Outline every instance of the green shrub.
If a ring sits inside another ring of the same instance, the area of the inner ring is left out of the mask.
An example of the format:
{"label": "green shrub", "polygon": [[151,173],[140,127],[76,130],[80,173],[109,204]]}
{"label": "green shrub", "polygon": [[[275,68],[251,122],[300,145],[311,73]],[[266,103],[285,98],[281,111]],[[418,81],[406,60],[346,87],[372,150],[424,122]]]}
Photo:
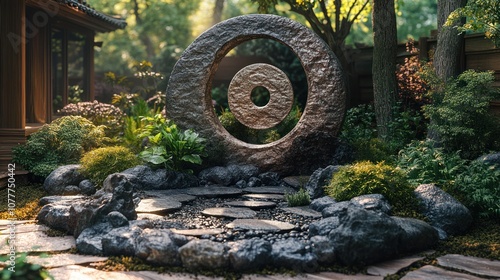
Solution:
{"label": "green shrub", "polygon": [[119,146],[114,147],[104,147],[93,150],[84,154],[81,160],[80,159],[82,173],[94,183],[97,185],[102,185],[102,183],[109,174],[120,172],[140,164],[140,159],[127,148]]}
{"label": "green shrub", "polygon": [[391,155],[391,151],[389,147],[386,143],[381,140],[377,138],[373,138],[368,140],[362,139],[351,143],[355,150],[355,161],[370,161],[376,163],[384,161],[390,161]]}
{"label": "green shrub", "polygon": [[[1,270],[0,271],[0,279],[12,279],[35,280],[39,280],[54,279],[54,277],[49,274],[49,272],[40,265],[26,262],[28,254],[26,253],[21,253],[15,260],[15,265],[10,265],[10,263]],[[4,263],[8,261],[10,262],[8,255],[0,257],[0,262]],[[15,267],[15,269],[10,270],[11,267]]]}
{"label": "green shrub", "polygon": [[354,197],[366,194],[382,194],[394,207],[396,212],[400,211],[413,210],[417,209],[417,201],[412,188],[406,178],[405,173],[401,170],[383,162],[376,164],[366,161],[342,167],[335,173],[329,185],[325,187],[325,193],[339,201],[351,200]]}
{"label": "green shrub", "polygon": [[468,70],[463,73],[456,79],[447,83],[444,90],[435,90],[431,95],[433,103],[423,107],[426,116],[432,120],[428,130],[435,132],[446,151],[460,151],[462,158],[473,159],[490,149],[497,150],[500,146],[500,121],[489,112],[490,102],[494,99],[500,96],[499,91],[493,87],[494,77],[493,72],[476,72],[473,70]]}
{"label": "green shrub", "polygon": [[289,207],[301,206],[305,206],[310,204],[311,202],[310,196],[308,192],[305,189],[301,188],[298,192],[294,193],[286,193],[285,195],[285,199],[287,202]]}
{"label": "green shrub", "polygon": [[430,141],[414,141],[399,153],[397,162],[397,166],[406,172],[408,177],[409,182],[415,185],[433,183],[445,189],[453,185],[455,178],[465,170],[466,165],[466,161],[459,156],[458,152],[450,153],[446,153],[442,148],[438,148],[434,142]]}
{"label": "green shrub", "polygon": [[376,125],[374,107],[370,104],[362,104],[352,108],[347,111],[343,125],[341,130],[340,137],[350,143],[356,142],[362,140],[369,140],[376,137]]}
{"label": "green shrub", "polygon": [[27,170],[38,176],[46,177],[55,169],[60,165],[76,163],[80,160],[82,154],[101,145],[105,138],[103,127],[97,127],[88,120],[79,116],[66,116],[58,119],[47,125],[44,125],[41,129],[30,136],[26,144],[20,145],[13,148],[13,161],[21,165]]}
{"label": "green shrub", "polygon": [[464,204],[475,212],[482,216],[500,216],[500,167],[495,165],[488,165],[480,161],[473,161],[464,172],[458,175],[455,182],[455,187],[460,193],[459,198]]}

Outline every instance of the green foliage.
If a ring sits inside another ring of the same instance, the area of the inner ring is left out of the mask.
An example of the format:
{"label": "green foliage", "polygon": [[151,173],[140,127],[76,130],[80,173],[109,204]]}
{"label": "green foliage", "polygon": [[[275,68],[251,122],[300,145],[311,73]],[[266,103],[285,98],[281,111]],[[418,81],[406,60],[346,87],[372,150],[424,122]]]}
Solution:
{"label": "green foliage", "polygon": [[41,129],[30,136],[26,144],[20,145],[13,148],[13,161],[21,165],[27,170],[38,176],[46,177],[55,169],[60,165],[76,163],[80,160],[82,154],[85,152],[100,146],[105,139],[103,127],[97,127],[88,120],[79,116],[66,116],[58,119],[47,125],[44,125]]}
{"label": "green foliage", "polygon": [[432,120],[429,129],[436,132],[441,143],[446,151],[459,151],[462,157],[470,159],[474,158],[491,149],[496,151],[500,146],[500,121],[489,112],[490,102],[495,98],[500,96],[500,92],[491,86],[494,80],[493,72],[477,72],[473,70],[468,70],[463,73],[455,80],[448,82],[445,87],[444,91],[435,91],[431,93],[433,103],[423,107],[425,116]]}
{"label": "green foliage", "polygon": [[90,102],[79,102],[75,104],[69,104],[57,112],[63,116],[81,116],[91,121],[94,125],[98,126],[103,125],[107,136],[112,137],[118,136],[121,131],[121,127],[123,124],[124,113],[118,108],[112,105],[100,102],[96,101]]}
{"label": "green foliage", "polygon": [[500,6],[497,0],[469,0],[465,6],[451,13],[445,25],[451,27],[463,17],[466,17],[466,21],[462,26],[457,26],[458,30],[462,32],[469,31],[474,31],[485,32],[485,36],[491,39],[497,47],[500,47]]}
{"label": "green foliage", "polygon": [[119,146],[114,147],[104,147],[93,150],[84,154],[81,160],[80,159],[82,173],[94,183],[97,185],[101,185],[108,175],[122,171],[140,164],[140,159],[127,148]]}
{"label": "green foliage", "polygon": [[[13,266],[8,265],[3,268],[0,272],[0,279],[5,280],[11,279],[14,280],[39,280],[54,279],[43,267],[37,264],[33,264],[26,262],[27,257],[27,253],[22,253],[16,256],[15,265]],[[9,260],[9,256],[8,255],[0,257],[0,262],[4,263]],[[8,269],[12,267],[14,267],[13,272]]]}
{"label": "green foliage", "polygon": [[413,193],[413,189],[407,180],[405,173],[401,170],[383,162],[376,164],[365,161],[341,167],[334,175],[329,185],[325,187],[325,193],[339,201],[351,200],[354,197],[366,194],[382,194],[394,207],[396,211],[401,211],[404,209],[416,209],[417,204],[416,199]]}
{"label": "green foliage", "polygon": [[415,141],[399,152],[397,163],[397,166],[406,172],[410,183],[414,185],[433,183],[445,189],[449,189],[453,184],[457,176],[463,172],[466,166],[466,161],[460,158],[459,153],[445,153],[442,148],[436,147],[436,143],[429,141]]}
{"label": "green foliage", "polygon": [[304,206],[308,206],[311,202],[310,196],[309,194],[305,189],[301,188],[300,190],[295,193],[286,193],[285,195],[285,199],[287,202],[289,207]]}
{"label": "green foliage", "polygon": [[355,150],[355,155],[354,157],[356,161],[370,161],[376,163],[384,161],[390,161],[391,155],[391,151],[389,147],[386,143],[381,140],[377,138],[373,138],[368,140],[363,139],[351,143]]}
{"label": "green foliage", "polygon": [[346,114],[344,122],[341,130],[340,137],[349,142],[355,142],[361,140],[368,140],[372,138],[376,137],[376,133],[375,114],[372,104],[362,104],[348,110]]}
{"label": "green foliage", "polygon": [[482,216],[500,216],[500,170],[499,166],[493,165],[487,165],[480,161],[473,161],[464,172],[458,175],[455,182],[455,188],[461,193],[462,201],[465,205],[477,213]]}
{"label": "green foliage", "polygon": [[145,161],[155,166],[163,166],[169,169],[183,171],[181,170],[190,171],[188,167],[192,164],[202,164],[201,156],[205,154],[205,139],[201,137],[195,132],[191,130],[180,131],[175,124],[165,119],[160,114],[154,117],[149,117],[144,119],[148,123],[141,132],[140,137],[147,137],[149,142],[144,151],[140,152],[140,157]]}

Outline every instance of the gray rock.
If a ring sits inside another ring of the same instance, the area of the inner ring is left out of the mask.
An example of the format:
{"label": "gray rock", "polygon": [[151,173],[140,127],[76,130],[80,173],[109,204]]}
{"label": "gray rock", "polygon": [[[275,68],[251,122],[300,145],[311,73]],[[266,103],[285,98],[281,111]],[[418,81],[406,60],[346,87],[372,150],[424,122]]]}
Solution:
{"label": "gray rock", "polygon": [[389,215],[391,211],[391,206],[388,201],[383,195],[379,194],[368,194],[352,198],[350,201],[351,204],[361,207],[367,210],[370,210],[382,212]]}
{"label": "gray rock", "polygon": [[183,266],[189,269],[197,270],[206,269],[212,269],[225,268],[229,267],[228,248],[223,244],[207,240],[193,240],[188,243],[180,248],[179,247],[179,252],[182,262]]}
{"label": "gray rock", "polygon": [[270,186],[277,186],[281,184],[281,181],[280,176],[278,173],[274,172],[266,172],[258,175],[258,177],[262,183],[263,185]]}
{"label": "gray rock", "polygon": [[69,185],[65,187],[62,193],[62,195],[74,196],[75,195],[81,194],[81,191],[79,187],[74,185]]}
{"label": "gray rock", "polygon": [[344,214],[340,216],[339,226],[330,232],[328,236],[332,243],[336,251],[337,260],[344,265],[356,265],[369,264],[382,261],[397,256],[401,243],[401,238],[405,233],[403,229],[389,216],[383,213],[370,211],[358,207],[350,206]]}
{"label": "gray rock", "polygon": [[95,186],[91,181],[87,179],[80,182],[80,183],[78,186],[80,190],[81,193],[87,195],[91,195],[95,194],[96,190]]}
{"label": "gray rock", "polygon": [[82,231],[76,240],[76,248],[80,254],[96,255],[103,255],[102,244],[102,240],[105,235],[113,229],[110,223],[101,223],[87,228]]}
{"label": "gray rock", "polygon": [[[236,165],[239,170],[239,171],[241,178],[239,178],[246,181],[248,180],[252,177],[258,176],[259,172],[259,170],[256,166],[247,164],[248,165]],[[230,165],[227,167],[231,170],[232,170],[232,166],[236,166],[234,165]]]}
{"label": "gray rock", "polygon": [[252,177],[248,179],[247,187],[252,188],[258,187],[262,186],[262,183],[260,179],[256,177]]}
{"label": "gray rock", "polygon": [[213,207],[215,208],[210,208],[204,209],[201,213],[208,216],[225,217],[229,218],[242,219],[250,219],[256,216],[257,214],[256,212],[248,208],[240,207],[228,208],[230,207]]}
{"label": "gray rock", "polygon": [[73,196],[49,196],[43,197],[39,200],[39,204],[40,206],[44,206],[48,204],[69,205],[76,203],[79,203],[84,200],[84,196],[80,195],[77,195]]}
{"label": "gray rock", "polygon": [[242,190],[237,188],[228,187],[220,186],[206,186],[208,187],[204,187],[190,188],[186,190],[188,194],[196,196],[200,196],[212,198],[215,197],[222,197],[233,196],[238,195],[242,193]]}
{"label": "gray rock", "polygon": [[331,165],[324,168],[320,168],[315,171],[311,176],[308,182],[306,183],[305,188],[309,194],[312,200],[313,199],[319,198],[325,195],[324,191],[324,187],[328,185],[332,179],[334,173],[338,170],[340,166],[335,166]]}
{"label": "gray rock", "polygon": [[317,198],[311,201],[311,204],[308,206],[312,209],[319,212],[322,212],[322,210],[331,205],[337,202],[334,198],[327,196],[322,196],[324,197]]}
{"label": "gray rock", "polygon": [[54,195],[59,195],[63,194],[65,187],[69,185],[78,185],[81,181],[85,179],[83,175],[79,171],[81,166],[76,164],[72,164],[74,165],[69,165],[61,166],[51,172],[44,182],[44,188],[49,194]]}
{"label": "gray rock", "polygon": [[129,223],[128,219],[121,213],[117,211],[113,211],[109,213],[108,213],[106,219],[107,217],[107,221],[111,224],[113,228],[123,227],[128,225]]}
{"label": "gray rock", "polygon": [[141,200],[136,210],[137,212],[144,213],[167,213],[172,212],[178,210],[182,207],[182,203],[174,199],[167,197],[163,197],[161,198],[146,198]]}
{"label": "gray rock", "polygon": [[143,230],[142,228],[135,226],[132,227],[126,226],[113,229],[103,236],[101,241],[102,245],[102,250],[104,255],[109,256],[116,255],[135,256],[137,245],[136,243]]}
{"label": "gray rock", "polygon": [[437,243],[439,239],[438,232],[431,226],[423,221],[417,219],[409,218],[396,217],[392,217],[395,222],[406,232],[402,237],[400,250],[404,252],[420,252],[428,249],[433,247]]}
{"label": "gray rock", "polygon": [[500,153],[493,153],[491,154],[483,155],[476,160],[481,161],[484,163],[488,165],[496,165],[500,167]]}
{"label": "gray rock", "polygon": [[356,207],[347,201],[341,201],[343,202],[338,202],[331,205],[323,209],[321,213],[324,218],[342,215],[344,215],[349,207]]}
{"label": "gray rock", "polygon": [[248,187],[247,182],[244,180],[238,180],[240,181],[236,182],[235,187],[240,188],[238,189],[242,189]]}
{"label": "gray rock", "polygon": [[244,271],[263,268],[270,263],[271,259],[271,254],[272,248],[271,244],[267,241],[260,239],[251,239],[249,240],[244,240],[236,242],[230,244],[230,249],[228,253],[231,265],[235,271]]}
{"label": "gray rock", "polygon": [[272,257],[274,265],[278,267],[282,267],[299,271],[314,272],[318,267],[317,256],[311,252],[311,248],[307,248],[305,243],[292,239],[286,239],[288,240],[279,241],[275,242],[272,246]]}
{"label": "gray rock", "polygon": [[318,218],[322,217],[322,214],[319,212],[315,211],[311,209],[307,206],[304,206],[300,207],[288,207],[282,208],[282,210],[288,213],[291,213],[299,216],[306,217],[314,218]]}
{"label": "gray rock", "polygon": [[472,216],[469,210],[452,196],[432,184],[425,184],[417,187],[415,191],[416,196],[420,201],[422,209],[422,213],[429,219],[431,225],[443,230],[450,235],[455,235],[464,233],[470,226],[472,222]]}
{"label": "gray rock", "polygon": [[327,236],[321,236],[317,235],[319,236],[314,236],[310,238],[310,239],[312,246],[312,253],[313,253],[317,256],[318,262],[319,264],[324,265],[330,265],[334,264],[336,259],[335,256],[335,250],[334,246]]}
{"label": "gray rock", "polygon": [[246,230],[263,231],[272,232],[289,231],[295,228],[295,226],[289,223],[271,220],[247,219],[237,219],[225,226],[228,228],[239,230]]}
{"label": "gray rock", "polygon": [[328,217],[312,223],[309,226],[309,236],[328,236],[329,233],[339,227],[340,223],[339,217],[333,216],[332,217]]}
{"label": "gray rock", "polygon": [[181,235],[175,234],[169,230],[161,229],[144,229],[141,234],[137,239],[136,256],[149,262],[161,265],[172,265],[177,266],[181,265],[181,258],[179,254],[179,248],[187,243],[187,238]]}
{"label": "gray rock", "polygon": [[287,187],[277,186],[264,186],[262,187],[250,187],[243,189],[243,191],[248,193],[267,194],[280,194],[291,193],[295,192],[295,190],[291,188]]}
{"label": "gray rock", "polygon": [[71,221],[70,212],[71,205],[60,205],[55,203],[53,204],[48,204],[42,207],[42,208],[38,214],[36,219],[41,223],[46,225],[51,228],[59,230],[65,232],[72,232],[72,229],[69,227],[75,222]]}
{"label": "gray rock", "polygon": [[204,181],[208,183],[220,185],[225,186],[230,186],[234,179],[233,175],[229,172],[228,168],[220,166],[215,166],[201,171],[198,176],[200,180]]}
{"label": "gray rock", "polygon": [[225,204],[230,206],[237,207],[245,207],[253,209],[263,209],[272,208],[276,207],[276,203],[267,201],[260,201],[251,200],[247,201],[230,201]]}

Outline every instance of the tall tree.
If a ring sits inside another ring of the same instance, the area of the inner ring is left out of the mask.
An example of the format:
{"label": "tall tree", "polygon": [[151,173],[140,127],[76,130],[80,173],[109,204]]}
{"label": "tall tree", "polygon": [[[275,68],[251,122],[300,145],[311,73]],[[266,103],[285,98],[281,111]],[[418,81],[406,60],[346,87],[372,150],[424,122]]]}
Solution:
{"label": "tall tree", "polygon": [[214,25],[221,21],[224,7],[225,0],[216,0],[215,3],[212,16],[212,25]]}
{"label": "tall tree", "polygon": [[444,24],[451,13],[456,10],[463,7],[466,3],[466,0],[438,0],[438,28],[437,45],[433,62],[437,76],[445,82],[457,76],[461,70],[461,58],[463,46],[463,34],[461,35],[459,30],[455,26],[461,25],[461,19],[459,18],[448,26],[444,26]]}
{"label": "tall tree", "polygon": [[373,0],[372,20],[373,22],[373,36],[374,40],[372,72],[373,79],[374,101],[378,132],[378,137],[382,139],[386,139],[390,137],[389,124],[392,120],[392,111],[396,100],[397,88],[396,73],[397,35],[396,18],[394,0]]}

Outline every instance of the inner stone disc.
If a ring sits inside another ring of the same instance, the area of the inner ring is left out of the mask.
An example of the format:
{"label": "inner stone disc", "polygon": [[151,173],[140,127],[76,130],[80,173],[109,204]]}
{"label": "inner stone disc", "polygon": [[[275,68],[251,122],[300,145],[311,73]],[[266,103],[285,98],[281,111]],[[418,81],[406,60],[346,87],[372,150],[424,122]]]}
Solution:
{"label": "inner stone disc", "polygon": [[[231,111],[238,121],[248,127],[256,129],[265,129],[273,127],[281,122],[288,115],[292,108],[294,98],[292,85],[285,73],[278,68],[268,64],[260,63],[244,66],[233,78],[228,89],[228,102]],[[270,98],[268,103],[264,106],[256,106],[251,99],[252,90],[259,86],[265,87],[269,92]]]}

